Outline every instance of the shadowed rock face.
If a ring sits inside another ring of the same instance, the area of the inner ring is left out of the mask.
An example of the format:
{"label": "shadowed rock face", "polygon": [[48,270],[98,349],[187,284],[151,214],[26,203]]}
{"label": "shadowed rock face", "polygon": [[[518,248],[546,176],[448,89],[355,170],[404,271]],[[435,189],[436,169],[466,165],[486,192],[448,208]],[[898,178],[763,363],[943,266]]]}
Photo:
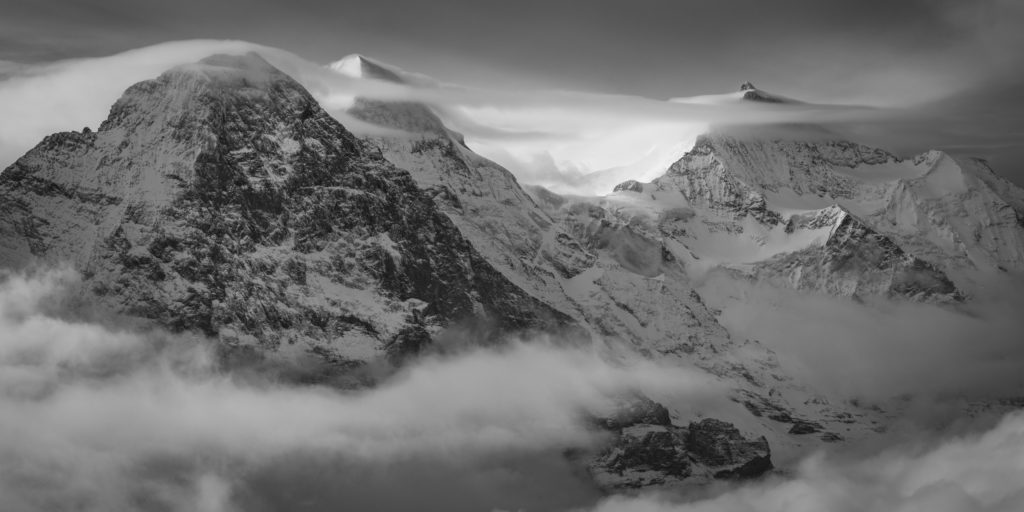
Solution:
{"label": "shadowed rock face", "polygon": [[439,328],[468,319],[483,327],[482,339],[513,330],[566,327],[573,322],[512,284],[486,261],[410,177],[331,118],[299,84],[253,54],[241,57],[216,56],[130,87],[97,132],[52,135],[0,175],[0,265],[14,268],[35,261],[71,264],[85,274],[85,293],[124,313],[149,318],[174,329],[198,329],[231,344],[274,355],[313,353],[338,364],[359,363],[383,355],[399,356],[422,348]]}
{"label": "shadowed rock face", "polygon": [[801,220],[792,217],[786,227],[788,233],[797,230],[799,225],[812,229],[824,227],[830,229],[829,236],[824,244],[777,256],[753,266],[753,275],[762,280],[799,289],[820,290],[843,296],[868,296],[872,295],[923,300],[960,301],[963,297],[952,281],[935,266],[905,252],[890,238],[879,233],[838,206],[819,211],[813,218]]}
{"label": "shadowed rock face", "polygon": [[[585,248],[559,225],[526,193],[512,174],[501,166],[476,154],[467,147],[461,134],[448,129],[429,105],[413,102],[385,101],[357,98],[346,114],[374,126],[387,129],[386,134],[372,133],[365,138],[378,147],[386,158],[400,168],[409,172],[418,185],[454,223],[475,248],[497,269],[518,286],[544,301],[567,312],[572,311],[559,280],[575,276],[595,263],[596,255]],[[342,59],[350,64],[346,71],[404,84],[406,79],[396,74],[381,74],[380,65],[361,57]]]}
{"label": "shadowed rock face", "polygon": [[745,439],[733,424],[710,418],[689,424],[686,440],[687,445],[695,460],[714,471],[714,478],[727,478],[738,477],[745,478],[758,476],[771,469],[770,452],[767,441],[763,437],[753,440]]}
{"label": "shadowed rock face", "polygon": [[614,187],[613,192],[627,191],[638,192],[643,192],[643,184],[635,180],[627,180],[619,184]]}
{"label": "shadowed rock face", "polygon": [[772,469],[771,452],[766,438],[747,439],[730,423],[710,418],[690,423],[685,427],[673,425],[664,407],[644,397],[637,397],[620,404],[614,413],[604,418],[598,418],[595,423],[612,434],[611,442],[600,451],[584,459],[588,469],[600,486],[609,489],[634,488],[640,487],[705,483],[713,479],[750,478],[759,476]]}
{"label": "shadowed rock face", "polygon": [[[926,301],[960,301],[974,292],[976,271],[1020,271],[1024,266],[1024,231],[1019,228],[1017,209],[1024,191],[1006,182],[981,163],[932,152],[904,160],[886,151],[843,140],[823,127],[808,125],[785,125],[765,128],[734,126],[716,128],[697,139],[695,147],[669,168],[668,173],[646,185],[623,184],[617,201],[642,203],[646,209],[665,212],[684,206],[695,214],[662,224],[661,234],[676,240],[704,260],[699,269],[718,261],[721,268],[776,285],[851,297],[883,296]],[[642,209],[626,207],[628,216]]]}

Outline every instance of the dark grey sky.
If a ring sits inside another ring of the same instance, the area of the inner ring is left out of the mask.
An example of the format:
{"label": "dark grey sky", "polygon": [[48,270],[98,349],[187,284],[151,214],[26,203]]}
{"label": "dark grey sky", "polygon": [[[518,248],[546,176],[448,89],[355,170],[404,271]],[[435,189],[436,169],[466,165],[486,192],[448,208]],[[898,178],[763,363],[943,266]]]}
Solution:
{"label": "dark grey sky", "polygon": [[[624,0],[563,1],[559,0],[370,0],[348,1],[312,0],[0,0],[0,60],[31,62],[82,56],[98,56],[165,41],[195,38],[241,39],[286,49],[314,61],[328,62],[357,51],[409,70],[468,85],[508,88],[541,87],[642,95],[657,98],[729,91],[746,79],[774,92],[807,100],[902,105],[915,102],[930,103],[952,96],[959,98],[956,112],[943,114],[946,123],[967,123],[955,130],[969,138],[984,131],[986,147],[1021,145],[1024,117],[1016,86],[1024,83],[1024,2],[1017,0],[869,0],[847,1],[797,0]],[[971,118],[976,111],[986,113],[986,122]]]}

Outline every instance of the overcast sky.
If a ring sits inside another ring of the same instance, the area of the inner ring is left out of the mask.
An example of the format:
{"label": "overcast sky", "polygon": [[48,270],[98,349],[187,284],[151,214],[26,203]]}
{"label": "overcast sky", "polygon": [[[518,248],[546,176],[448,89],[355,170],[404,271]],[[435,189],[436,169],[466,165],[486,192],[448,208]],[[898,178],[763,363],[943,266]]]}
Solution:
{"label": "overcast sky", "polygon": [[818,0],[730,0],[696,1],[664,0],[592,1],[526,0],[494,2],[481,0],[381,0],[365,1],[299,0],[0,0],[0,60],[30,62],[103,55],[165,41],[197,38],[240,39],[282,48],[324,64],[354,51],[447,81],[492,88],[557,88],[664,98],[733,90],[747,79],[766,90],[811,101],[913,106],[908,122],[926,132],[921,144],[964,149],[997,159],[1008,176],[1024,169],[1024,114],[1019,92],[1024,75],[1024,2],[1017,0],[937,1],[915,0],[822,1]]}

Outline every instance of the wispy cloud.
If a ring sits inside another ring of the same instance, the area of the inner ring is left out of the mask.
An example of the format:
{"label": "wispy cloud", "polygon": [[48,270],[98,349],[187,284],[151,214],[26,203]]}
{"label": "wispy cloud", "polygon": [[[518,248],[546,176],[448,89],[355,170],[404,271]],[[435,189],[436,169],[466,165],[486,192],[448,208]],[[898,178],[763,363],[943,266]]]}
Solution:
{"label": "wispy cloud", "polygon": [[[828,122],[875,115],[874,111],[864,108],[807,104],[780,106],[734,101],[706,104],[669,102],[633,96],[582,93],[566,91],[527,91],[487,90],[421,79],[405,84],[345,76],[284,51],[239,41],[187,41],[157,45],[104,58],[84,59],[8,68],[6,79],[0,80],[0,107],[6,114],[0,122],[0,161],[10,163],[46,135],[57,131],[96,127],[122,91],[135,82],[154,77],[176,65],[193,62],[212,54],[256,51],[308,88],[322,104],[355,130],[366,129],[343,113],[356,96],[383,100],[423,102],[437,109],[454,130],[463,132],[471,147],[507,166],[525,181],[563,187],[564,191],[581,191],[580,175],[618,168],[623,178],[655,178],[692,143],[694,136],[710,123]],[[550,161],[551,168],[537,168],[537,161]]]}
{"label": "wispy cloud", "polygon": [[787,373],[824,394],[845,399],[859,399],[879,403],[904,395],[933,405],[937,401],[1024,397],[1024,377],[1019,370],[1024,364],[1024,347],[1018,342],[1024,330],[1024,320],[1016,313],[1024,303],[1020,279],[1004,275],[983,281],[984,294],[959,307],[874,298],[859,304],[848,299],[750,284],[714,273],[701,287],[703,297],[721,311],[720,320],[736,337],[757,339],[776,352]]}
{"label": "wispy cloud", "polygon": [[894,448],[861,460],[852,461],[818,455],[805,460],[791,478],[778,478],[728,491],[714,498],[688,502],[675,501],[665,496],[615,497],[604,500],[593,512],[858,512],[887,511],[912,512],[1009,512],[1024,509],[1024,416],[1018,413],[1008,416],[992,429],[985,432],[955,437],[936,443]]}

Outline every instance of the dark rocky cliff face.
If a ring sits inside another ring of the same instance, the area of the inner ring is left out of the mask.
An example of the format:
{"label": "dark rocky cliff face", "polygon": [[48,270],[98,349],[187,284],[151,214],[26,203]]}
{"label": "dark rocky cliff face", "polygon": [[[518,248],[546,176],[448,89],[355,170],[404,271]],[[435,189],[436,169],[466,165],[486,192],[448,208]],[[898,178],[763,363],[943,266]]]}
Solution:
{"label": "dark rocky cliff face", "polygon": [[683,426],[674,425],[665,407],[643,396],[625,400],[613,414],[595,420],[596,426],[611,433],[611,441],[596,453],[586,454],[587,468],[599,485],[610,490],[642,487],[702,483],[715,479],[754,478],[764,474],[773,468],[770,449],[766,438],[749,439],[743,436],[733,424],[709,417]]}
{"label": "dark rocky cliff face", "polygon": [[399,355],[415,351],[441,328],[463,320],[486,326],[483,339],[514,330],[565,327],[572,321],[516,287],[485,261],[405,172],[388,163],[375,148],[359,140],[326,113],[300,85],[253,54],[245,57],[212,57],[197,65],[181,67],[129,89],[96,133],[52,135],[0,176],[2,263],[10,268],[30,261],[69,262],[85,274],[89,293],[123,312],[152,319],[176,329],[197,329],[231,344],[251,346],[263,352],[314,352],[336,363],[358,363],[384,354]]}
{"label": "dark rocky cliff face", "polygon": [[841,296],[867,296],[874,295],[917,300],[954,301],[964,300],[962,294],[945,274],[933,265],[906,252],[890,238],[875,231],[862,221],[840,207],[834,206],[809,215],[791,217],[786,227],[788,233],[803,229],[830,229],[828,237],[824,244],[776,256],[753,265],[753,273],[758,279],[799,289],[822,290]]}

